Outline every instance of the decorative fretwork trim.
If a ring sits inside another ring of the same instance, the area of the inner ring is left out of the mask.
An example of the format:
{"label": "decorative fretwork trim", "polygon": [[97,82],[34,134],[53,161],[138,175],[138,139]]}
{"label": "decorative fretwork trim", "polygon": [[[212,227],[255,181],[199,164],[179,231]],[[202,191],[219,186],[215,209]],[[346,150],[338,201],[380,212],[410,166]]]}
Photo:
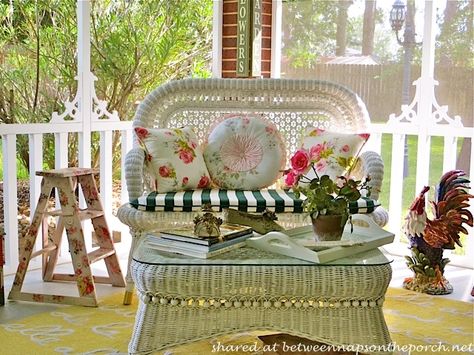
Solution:
{"label": "decorative fretwork trim", "polygon": [[[91,117],[91,121],[107,120],[112,122],[116,122],[120,121],[117,111],[109,112],[107,109],[107,102],[104,100],[99,100],[96,93],[94,83],[98,78],[89,72],[89,80],[85,80],[90,83],[90,89],[92,105]],[[64,102],[65,109],[63,113],[59,115],[57,112],[53,112],[52,116],[51,123],[61,123],[73,121],[80,121],[81,119],[79,115],[79,102],[83,102],[81,95],[81,90],[79,89],[82,85],[82,81],[81,76],[76,76],[75,79],[78,83],[78,89],[73,100]],[[64,119],[68,116],[72,119],[70,120]],[[104,116],[107,118],[100,118]]]}
{"label": "decorative fretwork trim", "polygon": [[[390,114],[388,124],[396,124],[405,122],[415,124],[419,124],[418,115],[417,110],[418,112],[419,99],[421,96],[421,77],[412,83],[416,88],[414,99],[409,105],[402,105],[401,108],[402,111],[400,115]],[[437,101],[434,92],[434,88],[440,83],[432,78],[431,79],[431,86],[433,90],[430,100],[434,111],[432,111],[432,120],[427,123],[430,125],[444,124],[455,127],[463,127],[462,121],[460,116],[456,115],[452,118],[447,115],[448,107],[447,105],[440,106]]]}

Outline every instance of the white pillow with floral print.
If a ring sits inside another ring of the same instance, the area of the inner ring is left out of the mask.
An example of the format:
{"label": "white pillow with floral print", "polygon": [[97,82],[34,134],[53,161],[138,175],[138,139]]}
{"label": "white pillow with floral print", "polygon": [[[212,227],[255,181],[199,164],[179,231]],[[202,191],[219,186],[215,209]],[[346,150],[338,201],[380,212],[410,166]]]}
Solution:
{"label": "white pillow with floral print", "polygon": [[[328,175],[333,179],[348,173],[352,167],[362,148],[370,136],[369,134],[348,134],[332,132],[317,128],[311,127],[307,127],[303,135],[302,142],[302,146],[309,154],[309,159],[315,162],[315,167],[319,176]],[[313,171],[309,171],[306,175],[310,179],[315,176]]]}
{"label": "white pillow with floral print", "polygon": [[198,188],[207,188],[210,184],[210,178],[203,157],[202,152],[198,146],[198,142],[195,132],[189,127],[174,129],[152,129],[140,127],[135,127],[135,133],[141,146],[145,152],[145,166],[146,172],[151,178],[152,189],[160,193],[183,190],[190,190]]}
{"label": "white pillow with floral print", "polygon": [[215,126],[209,135],[204,153],[204,158],[212,180],[217,186],[227,189],[252,190],[266,187],[274,183],[281,175],[286,163],[286,152],[284,142],[275,125],[269,121],[256,116],[248,115],[236,115],[227,118]]}

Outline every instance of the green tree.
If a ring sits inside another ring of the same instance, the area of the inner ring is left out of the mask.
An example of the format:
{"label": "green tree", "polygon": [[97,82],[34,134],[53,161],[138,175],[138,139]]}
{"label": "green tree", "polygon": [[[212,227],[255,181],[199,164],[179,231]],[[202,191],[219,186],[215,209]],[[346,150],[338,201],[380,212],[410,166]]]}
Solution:
{"label": "green tree", "polygon": [[437,55],[440,64],[445,66],[448,65],[469,68],[474,68],[474,34],[473,30],[474,22],[474,2],[469,0],[461,0],[457,1],[447,1],[446,7],[440,25],[441,31],[437,39],[439,48]]}
{"label": "green tree", "polygon": [[337,9],[338,1],[331,1],[302,0],[304,1],[289,1],[284,3],[283,10],[283,39],[282,54],[294,68],[303,67],[310,67],[316,63],[321,56],[334,55],[336,45],[337,17],[338,13]]}
{"label": "green tree", "polygon": [[[153,88],[169,80],[192,76],[209,76],[212,30],[212,0],[167,1],[161,0],[139,1],[125,1],[101,0],[92,2],[91,51],[91,70],[97,76],[96,91],[99,98],[108,101],[108,111],[117,110],[122,120],[133,118],[136,102],[140,100]],[[0,122],[7,123],[49,122],[52,112],[63,112],[63,102],[72,100],[76,92],[77,38],[76,6],[74,1],[48,0],[13,2],[13,14],[9,1],[2,0],[0,4],[0,95]],[[24,165],[28,166],[28,151],[25,136],[18,136],[20,158]],[[48,168],[54,166],[54,155],[51,151],[45,154],[45,162]],[[97,138],[93,140],[94,165],[98,164]],[[72,153],[75,143],[75,136],[71,136],[70,162],[75,163],[75,157]],[[45,149],[53,149],[53,137],[45,137]],[[114,139],[114,151],[118,151],[119,140],[117,135]]]}

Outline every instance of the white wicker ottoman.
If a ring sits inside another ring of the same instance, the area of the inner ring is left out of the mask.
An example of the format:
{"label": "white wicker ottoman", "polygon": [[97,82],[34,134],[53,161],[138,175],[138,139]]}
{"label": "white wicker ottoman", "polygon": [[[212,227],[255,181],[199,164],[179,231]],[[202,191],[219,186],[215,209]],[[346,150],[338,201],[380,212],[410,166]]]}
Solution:
{"label": "white wicker ottoman", "polygon": [[236,249],[213,259],[202,260],[161,252],[148,248],[145,236],[136,249],[132,263],[132,274],[140,300],[133,333],[129,346],[129,353],[144,354],[172,346],[219,335],[251,330],[274,330],[330,344],[341,345],[357,344],[366,345],[385,345],[391,342],[382,311],[384,296],[391,278],[390,261],[377,249],[336,261],[331,265],[315,264],[249,248]]}

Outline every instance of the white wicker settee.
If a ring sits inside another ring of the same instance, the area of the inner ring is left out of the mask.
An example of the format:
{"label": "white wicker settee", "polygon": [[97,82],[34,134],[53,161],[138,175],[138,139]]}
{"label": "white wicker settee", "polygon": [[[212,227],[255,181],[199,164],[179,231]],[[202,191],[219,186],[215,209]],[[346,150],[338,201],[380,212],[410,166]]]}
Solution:
{"label": "white wicker settee", "polygon": [[[334,131],[352,133],[363,133],[370,132],[370,121],[365,105],[356,94],[344,87],[331,82],[311,80],[270,79],[186,79],[165,84],[148,94],[140,104],[135,115],[133,125],[149,128],[165,128],[189,126],[194,127],[200,142],[204,142],[210,126],[227,114],[238,113],[260,114],[271,120],[277,127],[286,143],[288,158],[297,148],[302,129],[308,126],[318,127]],[[125,204],[118,209],[118,218],[129,227],[133,238],[130,254],[130,259],[139,238],[149,231],[183,223],[190,223],[194,217],[194,212],[156,211],[146,211],[138,209],[129,204]],[[134,141],[134,148],[127,154],[125,168],[126,181],[130,200],[139,198],[150,188],[146,186],[143,172],[144,160],[144,152]],[[364,152],[360,157],[358,166],[352,173],[361,176],[371,175],[372,197],[377,200],[383,177],[383,162],[376,152]],[[280,225],[288,226],[304,223],[303,214],[283,213],[278,216]],[[388,216],[383,207],[378,207],[371,215],[380,226],[386,224]],[[131,300],[134,285],[129,272],[127,274],[127,289],[123,304],[128,304]]]}

